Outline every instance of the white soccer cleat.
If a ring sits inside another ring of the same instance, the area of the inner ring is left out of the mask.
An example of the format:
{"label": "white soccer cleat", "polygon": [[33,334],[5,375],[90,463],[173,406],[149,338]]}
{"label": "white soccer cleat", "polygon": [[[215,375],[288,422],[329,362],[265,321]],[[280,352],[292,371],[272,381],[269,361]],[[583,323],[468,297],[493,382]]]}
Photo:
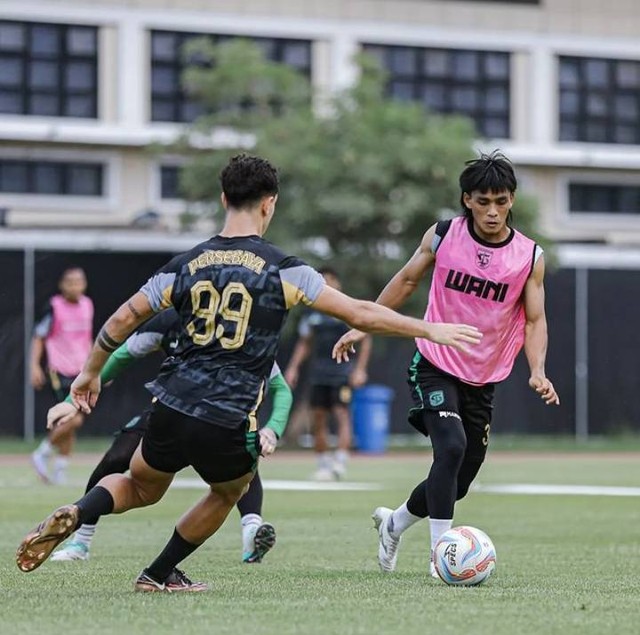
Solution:
{"label": "white soccer cleat", "polygon": [[84,544],[79,542],[71,541],[53,553],[50,558],[53,561],[84,561],[88,560],[90,555],[88,547]]}
{"label": "white soccer cleat", "polygon": [[335,480],[343,480],[346,475],[346,465],[336,462],[332,465],[332,474]]}
{"label": "white soccer cleat", "polygon": [[430,559],[429,570],[430,576],[436,579],[440,579],[440,577],[437,572],[433,559],[431,561]]}
{"label": "white soccer cleat", "polygon": [[320,482],[327,482],[335,480],[334,474],[332,470],[328,468],[319,468],[313,475],[313,480]]}
{"label": "white soccer cleat", "polygon": [[395,570],[397,562],[397,552],[401,538],[396,538],[391,535],[388,528],[389,519],[394,511],[389,508],[383,507],[377,507],[372,515],[375,527],[378,531],[379,539],[378,560],[381,571],[385,573],[389,573]]}

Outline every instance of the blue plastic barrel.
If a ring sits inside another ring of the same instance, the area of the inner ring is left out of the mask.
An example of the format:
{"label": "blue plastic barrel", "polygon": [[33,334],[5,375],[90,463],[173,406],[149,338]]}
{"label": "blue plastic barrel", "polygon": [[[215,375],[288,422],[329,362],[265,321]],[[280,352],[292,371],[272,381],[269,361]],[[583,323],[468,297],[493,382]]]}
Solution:
{"label": "blue plastic barrel", "polygon": [[390,417],[391,405],[395,392],[387,386],[373,384],[361,388],[355,391],[352,402],[352,415],[355,447],[360,451],[367,453],[383,453],[387,447],[390,425]]}

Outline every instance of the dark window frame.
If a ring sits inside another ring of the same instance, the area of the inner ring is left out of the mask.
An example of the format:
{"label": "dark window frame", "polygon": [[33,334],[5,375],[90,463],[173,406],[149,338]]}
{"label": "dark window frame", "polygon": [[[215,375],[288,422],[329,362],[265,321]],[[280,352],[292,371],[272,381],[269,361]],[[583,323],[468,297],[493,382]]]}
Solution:
{"label": "dark window frame", "polygon": [[182,166],[166,164],[162,164],[159,168],[160,190],[160,196],[161,200],[181,200],[185,197],[181,195],[179,187],[179,174]]}
{"label": "dark window frame", "polygon": [[[558,55],[558,138],[560,142],[573,142],[640,145],[640,60],[570,56],[566,55]],[[625,86],[619,79],[619,70],[626,64],[636,71],[638,86]],[[595,77],[589,78],[589,64],[593,68],[596,63],[606,72],[601,84],[595,84]],[[636,111],[635,117],[625,117],[617,110],[621,100],[626,100]],[[575,78],[575,84],[569,81],[569,75]]]}
{"label": "dark window frame", "polygon": [[[0,87],[0,114],[9,114],[35,116],[66,117],[85,119],[97,119],[99,97],[98,72],[99,30],[97,26],[81,24],[65,24],[0,20],[0,26],[19,28],[22,32],[22,46],[15,48],[3,46],[0,39],[0,61],[14,61],[22,71],[18,85],[12,86],[5,84]],[[39,64],[55,64],[58,79],[49,86],[34,86],[29,73]],[[74,64],[89,65],[89,87],[68,87],[65,81]],[[94,43],[92,52],[73,51],[70,42],[74,32],[87,31],[92,32]],[[56,51],[37,50],[34,44],[34,35],[39,29],[46,29],[53,32],[56,42]],[[74,113],[72,109],[73,99],[84,101],[87,108],[82,114]],[[37,107],[39,100],[49,100],[51,104],[50,112],[45,112]],[[17,109],[8,108],[9,100],[15,101]],[[2,97],[7,100],[4,107]]]}
{"label": "dark window frame", "polygon": [[[382,52],[382,64],[389,75],[388,92],[392,96],[395,88],[406,89],[405,97],[413,101],[419,101],[435,112],[442,114],[454,114],[466,116],[472,119],[479,134],[486,137],[510,139],[512,135],[511,98],[511,52],[506,51],[423,46],[406,46],[366,43],[361,45],[364,52],[377,53]],[[393,71],[393,56],[403,53],[413,55],[414,59],[412,71]],[[506,65],[506,77],[492,76],[487,69],[491,55]],[[457,63],[462,68],[465,59],[477,67],[465,77],[453,74],[453,68]],[[504,107],[491,107],[490,102],[491,90],[500,90],[504,100]],[[444,64],[442,74],[428,73],[428,62],[430,58]],[[463,109],[455,105],[454,99],[463,100],[465,93],[477,102]],[[439,99],[439,105],[427,97],[428,91]],[[501,128],[499,133],[491,132],[491,125]]]}
{"label": "dark window frame", "polygon": [[[568,210],[571,215],[580,214],[625,215],[633,216],[640,215],[640,185],[626,183],[569,181],[567,188],[568,202]],[[636,209],[625,209],[624,204],[624,198],[625,194],[635,199]],[[602,200],[606,201],[604,210],[599,205]]]}
{"label": "dark window frame", "polygon": [[[294,67],[311,79],[312,57],[312,41],[303,39],[267,37],[258,37],[239,35],[226,35],[202,32],[170,31],[158,29],[149,30],[150,42],[150,55],[149,59],[150,81],[149,122],[191,123],[202,111],[189,97],[188,93],[181,85],[181,76],[187,65],[182,58],[181,51],[188,40],[204,37],[209,37],[216,43],[238,38],[247,39],[269,48],[271,53],[266,55],[271,61],[285,62],[286,46],[307,45],[307,64]],[[172,56],[168,57],[154,56],[154,37],[175,37],[176,42]],[[154,71],[164,70],[174,77],[175,83],[173,90],[162,92],[154,88]],[[160,115],[161,107],[166,114]]]}
{"label": "dark window frame", "polygon": [[[101,198],[105,196],[105,183],[106,169],[104,163],[74,161],[40,160],[6,158],[2,157],[0,161],[0,193],[9,195],[50,196],[63,196]],[[38,191],[36,184],[36,169],[44,166],[53,168],[59,171],[59,191],[54,192],[48,191]],[[76,192],[72,178],[73,170],[78,168],[94,170],[97,186],[93,192],[80,194]],[[5,188],[3,172],[17,168],[25,171],[25,188]]]}

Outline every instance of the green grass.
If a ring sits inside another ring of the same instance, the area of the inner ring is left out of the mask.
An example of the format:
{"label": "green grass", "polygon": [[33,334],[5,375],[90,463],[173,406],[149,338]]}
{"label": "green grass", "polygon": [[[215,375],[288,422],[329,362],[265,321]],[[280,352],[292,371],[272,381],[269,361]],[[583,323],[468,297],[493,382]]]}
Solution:
{"label": "green grass", "polygon": [[[585,453],[591,453],[595,451],[609,452],[626,451],[640,452],[640,433],[630,433],[626,434],[613,434],[605,436],[592,436],[585,440],[576,440],[574,436],[562,435],[535,435],[491,434],[491,448],[493,452],[514,451],[531,451]],[[405,452],[409,450],[422,450],[430,444],[421,434],[409,434],[390,435],[389,452]],[[112,441],[112,436],[86,436],[83,430],[77,443],[77,452],[103,452]],[[35,448],[40,438],[33,442],[25,442],[21,438],[0,436],[0,452],[11,454],[23,454]],[[279,451],[297,450],[298,448],[285,447]]]}
{"label": "green grass", "polygon": [[[14,565],[14,551],[22,536],[53,507],[76,499],[92,466],[86,463],[73,469],[74,487],[54,488],[36,484],[27,462],[0,461],[1,630],[13,635],[50,633],[81,634],[193,634],[318,635],[383,634],[412,635],[463,633],[478,635],[629,634],[638,632],[640,584],[637,572],[640,555],[640,500],[636,498],[471,494],[457,507],[456,524],[473,524],[487,531],[497,545],[498,563],[496,574],[483,587],[451,589],[427,576],[428,535],[426,522],[410,529],[404,537],[396,574],[382,576],[376,562],[377,538],[369,517],[375,505],[398,505],[428,468],[427,451],[423,456],[396,453],[390,458],[355,458],[348,479],[381,484],[381,491],[339,492],[299,492],[265,491],[264,516],[278,527],[278,544],[261,565],[241,565],[238,514],[234,511],[220,532],[184,563],[190,577],[212,583],[212,592],[187,596],[133,594],[131,581],[162,547],[180,513],[199,497],[198,490],[171,490],[157,506],[102,520],[89,563],[47,563],[31,574],[21,574]],[[508,454],[496,451],[489,459],[479,478],[482,483],[539,483],[640,486],[640,456],[591,454],[559,455]],[[306,479],[313,469],[312,457],[282,454],[262,463],[263,479]]]}

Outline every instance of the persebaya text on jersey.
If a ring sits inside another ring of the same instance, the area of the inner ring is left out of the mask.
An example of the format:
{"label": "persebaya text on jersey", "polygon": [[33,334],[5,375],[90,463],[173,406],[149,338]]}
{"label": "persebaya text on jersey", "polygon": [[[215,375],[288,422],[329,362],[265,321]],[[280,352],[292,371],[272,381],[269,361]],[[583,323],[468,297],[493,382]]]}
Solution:
{"label": "persebaya text on jersey", "polygon": [[217,265],[241,265],[259,274],[262,270],[265,264],[265,260],[252,252],[244,250],[207,250],[194,259],[190,261],[188,265],[191,276],[198,270],[208,266]]}

